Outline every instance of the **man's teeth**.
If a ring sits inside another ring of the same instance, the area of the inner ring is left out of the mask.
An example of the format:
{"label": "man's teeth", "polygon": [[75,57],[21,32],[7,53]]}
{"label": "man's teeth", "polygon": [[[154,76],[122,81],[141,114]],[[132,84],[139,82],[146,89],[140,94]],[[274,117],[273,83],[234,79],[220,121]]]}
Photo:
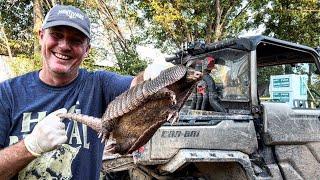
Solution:
{"label": "man's teeth", "polygon": [[61,59],[67,60],[71,58],[71,57],[63,55],[58,53],[54,53],[55,56]]}

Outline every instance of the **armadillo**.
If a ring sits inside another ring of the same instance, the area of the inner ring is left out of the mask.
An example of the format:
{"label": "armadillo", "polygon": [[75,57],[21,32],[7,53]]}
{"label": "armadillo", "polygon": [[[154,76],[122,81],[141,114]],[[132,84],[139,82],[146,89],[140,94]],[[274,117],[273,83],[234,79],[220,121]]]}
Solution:
{"label": "armadillo", "polygon": [[114,153],[125,154],[129,154],[137,149],[147,143],[161,125],[167,121],[175,121],[178,116],[178,112],[190,94],[197,81],[201,80],[202,73],[191,68],[180,65],[176,65],[161,72],[159,76],[154,79],[145,81],[129,89],[117,97],[108,105],[106,110],[101,119],[80,114],[67,113],[58,115],[63,118],[68,118],[79,122],[85,124],[101,134],[104,140],[105,139],[109,138],[110,132],[116,143],[114,146]]}

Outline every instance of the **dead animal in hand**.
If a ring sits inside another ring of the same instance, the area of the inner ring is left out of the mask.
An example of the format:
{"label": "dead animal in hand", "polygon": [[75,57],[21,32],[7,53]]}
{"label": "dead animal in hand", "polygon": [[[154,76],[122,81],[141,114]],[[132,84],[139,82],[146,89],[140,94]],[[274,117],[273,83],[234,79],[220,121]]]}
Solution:
{"label": "dead animal in hand", "polygon": [[159,76],[152,80],[145,81],[131,88],[120,95],[110,102],[104,114],[101,119],[79,114],[68,113],[59,115],[60,117],[72,119],[85,124],[100,133],[103,141],[109,138],[110,133],[116,143],[109,147],[113,153],[125,154],[129,154],[137,149],[147,143],[161,125],[167,121],[175,122],[178,117],[178,112],[190,94],[197,81],[201,80],[202,73],[193,69],[181,65],[177,65],[162,71]]}

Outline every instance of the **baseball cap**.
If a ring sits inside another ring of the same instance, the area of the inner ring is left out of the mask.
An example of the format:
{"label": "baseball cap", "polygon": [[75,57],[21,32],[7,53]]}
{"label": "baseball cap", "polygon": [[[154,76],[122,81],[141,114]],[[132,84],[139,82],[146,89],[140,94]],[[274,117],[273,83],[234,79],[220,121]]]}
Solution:
{"label": "baseball cap", "polygon": [[90,39],[91,39],[90,30],[90,21],[86,14],[84,13],[79,9],[73,6],[68,5],[56,5],[50,9],[46,16],[42,26],[42,29],[46,29],[50,27],[63,25],[64,26],[69,26],[75,28],[83,33]]}

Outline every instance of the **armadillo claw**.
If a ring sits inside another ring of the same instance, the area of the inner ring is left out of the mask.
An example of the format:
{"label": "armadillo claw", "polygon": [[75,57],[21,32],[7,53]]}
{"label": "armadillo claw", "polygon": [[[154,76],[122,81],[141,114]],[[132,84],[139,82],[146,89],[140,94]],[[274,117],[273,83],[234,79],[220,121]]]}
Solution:
{"label": "armadillo claw", "polygon": [[101,143],[105,143],[106,139],[107,139],[104,133],[102,136]]}
{"label": "armadillo claw", "polygon": [[177,111],[176,114],[172,119],[171,124],[172,125],[177,122],[178,122],[179,115]]}
{"label": "armadillo claw", "polygon": [[107,149],[106,147],[105,152],[111,154],[115,154],[116,148],[116,144],[112,144],[114,145],[110,145]]}
{"label": "armadillo claw", "polygon": [[104,135],[103,137],[102,135],[101,143],[104,143],[105,141]]}
{"label": "armadillo claw", "polygon": [[176,95],[174,93],[170,93],[170,97],[172,105],[173,105],[177,104]]}
{"label": "armadillo claw", "polygon": [[105,142],[109,137],[110,133],[102,131],[101,130],[98,134],[98,138],[101,138],[101,143],[105,143]]}
{"label": "armadillo claw", "polygon": [[180,114],[176,111],[173,111],[168,115],[167,120],[167,121],[171,121],[171,125],[177,122],[179,115]]}
{"label": "armadillo claw", "polygon": [[105,152],[111,154],[109,153],[114,154],[116,150],[116,140],[111,137],[110,136],[107,142],[106,142],[104,150]]}

